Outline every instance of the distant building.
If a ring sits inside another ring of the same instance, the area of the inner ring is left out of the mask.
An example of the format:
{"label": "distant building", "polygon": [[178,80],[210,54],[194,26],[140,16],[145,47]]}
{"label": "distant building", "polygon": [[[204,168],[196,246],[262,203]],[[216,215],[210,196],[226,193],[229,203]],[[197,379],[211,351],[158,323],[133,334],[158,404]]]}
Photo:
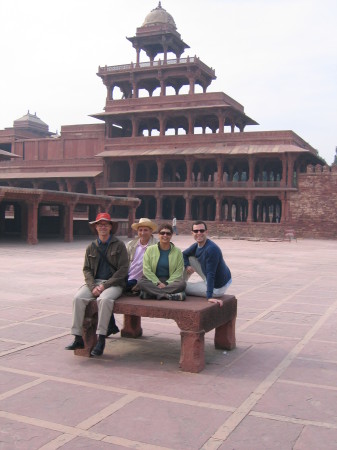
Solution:
{"label": "distant building", "polygon": [[202,219],[208,221],[211,232],[231,236],[282,237],[289,227],[296,230],[297,236],[337,238],[336,202],[337,184],[336,170],[328,166],[315,149],[292,131],[246,131],[246,127],[258,124],[246,114],[243,106],[223,92],[207,92],[215,77],[215,71],[195,56],[182,56],[188,47],[178,32],[173,18],[160,4],[148,14],[134,36],[128,38],[136,52],[136,63],[99,67],[98,74],[107,89],[105,111],[91,115],[103,122],[90,125],[62,126],[60,136],[51,136],[47,126],[38,118],[29,114],[14,122],[13,128],[0,131],[0,149],[22,157],[0,163],[0,185],[47,189],[128,198],[138,198],[142,201],[135,211],[123,205],[111,207],[109,212],[116,218],[132,220],[132,216],[152,218],[158,222],[175,217],[179,220],[179,232],[190,231],[191,220]]}

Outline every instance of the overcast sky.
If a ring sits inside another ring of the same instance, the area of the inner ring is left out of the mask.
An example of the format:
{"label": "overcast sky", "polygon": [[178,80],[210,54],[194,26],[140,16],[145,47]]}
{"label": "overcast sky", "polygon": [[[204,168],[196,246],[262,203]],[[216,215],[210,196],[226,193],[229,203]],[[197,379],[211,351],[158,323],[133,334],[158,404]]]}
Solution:
{"label": "overcast sky", "polygon": [[[333,163],[337,141],[337,0],[162,0],[162,7],[173,16],[181,37],[190,47],[183,56],[199,56],[202,61],[215,70],[217,78],[207,90],[225,92],[244,106],[246,114],[258,122],[258,126],[246,127],[246,131],[292,130],[315,148],[328,164]],[[136,60],[136,52],[126,37],[135,36],[137,26],[141,26],[147,14],[158,5],[158,0],[48,0],[0,0],[0,58],[1,72],[0,95],[0,129],[12,126],[14,120],[23,116],[28,110],[48,124],[50,131],[60,131],[61,125],[88,123],[96,123],[89,115],[103,111],[107,91],[97,74],[98,66],[129,63]],[[146,55],[141,52],[142,61],[147,60]]]}

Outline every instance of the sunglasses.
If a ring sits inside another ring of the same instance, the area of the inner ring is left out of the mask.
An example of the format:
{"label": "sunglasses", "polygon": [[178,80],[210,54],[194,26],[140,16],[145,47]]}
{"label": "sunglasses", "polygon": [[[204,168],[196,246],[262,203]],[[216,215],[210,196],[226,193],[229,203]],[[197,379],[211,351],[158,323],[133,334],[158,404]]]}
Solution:
{"label": "sunglasses", "polygon": [[173,234],[171,232],[161,231],[160,230],[159,235],[166,235],[170,236]]}
{"label": "sunglasses", "polygon": [[207,230],[205,229],[200,229],[194,230],[193,228],[192,232],[196,234],[197,233],[203,233]]}

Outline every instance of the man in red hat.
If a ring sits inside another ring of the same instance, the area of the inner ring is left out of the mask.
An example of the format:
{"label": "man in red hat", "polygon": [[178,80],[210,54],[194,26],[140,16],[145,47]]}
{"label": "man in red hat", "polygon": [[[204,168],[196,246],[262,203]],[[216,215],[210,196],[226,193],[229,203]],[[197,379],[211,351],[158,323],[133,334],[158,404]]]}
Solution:
{"label": "man in red hat", "polygon": [[97,239],[90,244],[86,250],[83,271],[85,280],[85,284],[79,289],[75,296],[73,303],[73,320],[71,332],[75,337],[74,341],[64,349],[68,350],[74,350],[78,348],[84,348],[84,344],[82,336],[82,328],[86,307],[90,301],[96,300],[98,307],[98,324],[97,328],[98,340],[96,345],[90,354],[93,356],[99,356],[103,354],[108,325],[113,309],[114,302],[122,293],[125,282],[128,272],[128,254],[124,243],[116,238],[114,235],[118,227],[118,222],[113,221],[108,213],[99,213],[94,221],[89,223],[90,227],[97,235]]}

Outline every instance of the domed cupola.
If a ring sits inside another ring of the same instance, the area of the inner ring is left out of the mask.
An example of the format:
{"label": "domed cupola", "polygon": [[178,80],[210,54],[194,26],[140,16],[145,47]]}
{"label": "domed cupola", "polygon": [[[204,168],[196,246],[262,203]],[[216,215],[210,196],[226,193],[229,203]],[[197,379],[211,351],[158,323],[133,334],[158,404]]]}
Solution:
{"label": "domed cupola", "polygon": [[136,31],[136,36],[127,38],[133,45],[137,52],[137,65],[139,62],[139,55],[141,50],[145,51],[145,52],[152,62],[158,54],[163,54],[163,58],[166,63],[167,59],[167,53],[171,52],[175,54],[176,58],[180,58],[185,49],[190,47],[185,43],[183,42],[180,35],[177,31],[177,27],[173,18],[161,5],[160,0],[158,6],[147,15],[141,27],[138,27]]}
{"label": "domed cupola", "polygon": [[149,27],[164,24],[164,25],[168,25],[172,27],[176,30],[176,25],[174,20],[172,16],[161,6],[160,0],[158,6],[149,13],[146,17],[142,26],[143,27]]}

